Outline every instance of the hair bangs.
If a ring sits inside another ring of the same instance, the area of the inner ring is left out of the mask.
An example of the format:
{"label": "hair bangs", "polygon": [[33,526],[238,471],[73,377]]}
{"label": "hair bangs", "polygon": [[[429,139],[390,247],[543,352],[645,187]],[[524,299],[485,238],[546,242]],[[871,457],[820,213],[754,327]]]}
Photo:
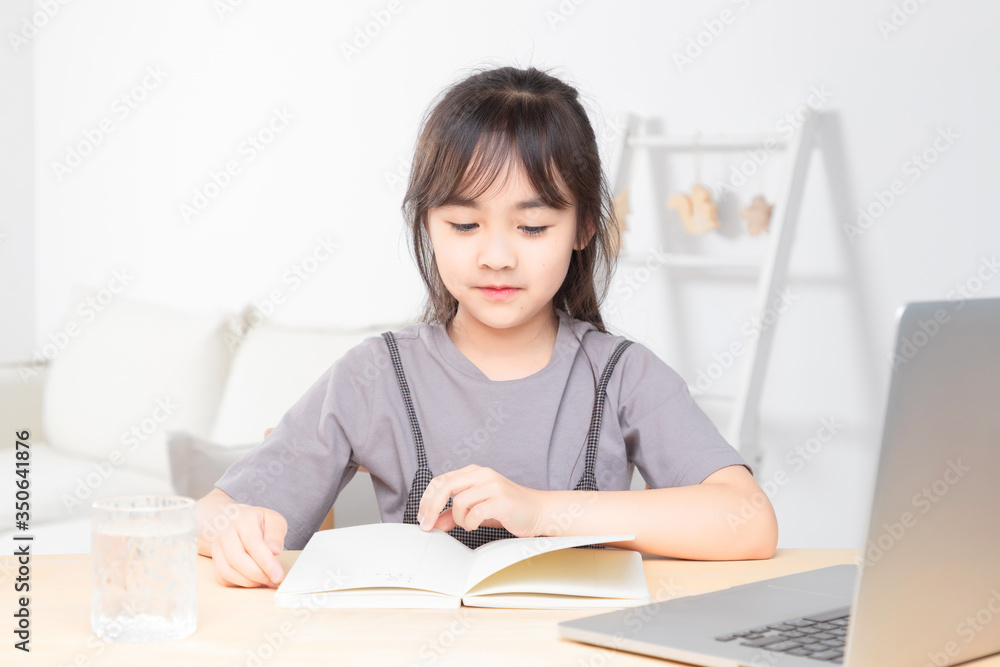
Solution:
{"label": "hair bangs", "polygon": [[558,162],[546,139],[552,134],[543,128],[531,127],[525,119],[532,117],[511,105],[498,114],[495,109],[488,120],[493,122],[489,128],[469,117],[453,128],[454,137],[446,137],[439,149],[442,165],[429,187],[428,208],[477,200],[487,193],[499,181],[499,187],[504,188],[515,168],[523,171],[535,194],[548,206],[562,211],[575,204],[556,184],[563,179],[556,166]]}

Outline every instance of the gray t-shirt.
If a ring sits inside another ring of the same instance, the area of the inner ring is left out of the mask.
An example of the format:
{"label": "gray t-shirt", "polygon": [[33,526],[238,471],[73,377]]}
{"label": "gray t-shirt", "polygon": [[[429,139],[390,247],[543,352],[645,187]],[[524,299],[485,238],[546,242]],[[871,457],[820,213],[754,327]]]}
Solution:
{"label": "gray t-shirt", "polygon": [[[598,380],[612,350],[623,337],[606,334],[558,309],[559,327],[551,359],[543,369],[520,380],[492,381],[458,350],[441,324],[412,323],[394,334],[433,476],[473,464],[493,469],[522,486],[544,490],[573,490],[584,470],[586,443]],[[372,335],[338,359],[284,415],[268,438],[227,469],[215,485],[240,503],[266,507],[281,513],[289,525],[284,548],[301,549],[316,530],[343,488],[362,465],[370,472],[382,522],[402,522],[408,493],[418,465],[412,430],[385,340]],[[695,485],[717,470],[730,465],[747,465],[693,400],[683,379],[645,346],[635,342],[624,350],[608,382],[595,471],[599,490],[629,490],[634,465],[652,488]]]}

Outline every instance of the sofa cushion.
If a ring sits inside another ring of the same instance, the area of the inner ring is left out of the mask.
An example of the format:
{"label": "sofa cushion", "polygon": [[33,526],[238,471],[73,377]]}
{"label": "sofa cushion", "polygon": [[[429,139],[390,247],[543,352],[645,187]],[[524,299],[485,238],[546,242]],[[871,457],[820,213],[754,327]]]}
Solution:
{"label": "sofa cushion", "polygon": [[284,326],[265,321],[248,329],[236,348],[214,425],[209,440],[220,445],[235,445],[263,441],[265,429],[275,426],[280,419],[336,360],[367,337],[389,330],[397,330],[406,324],[397,323],[358,329],[313,329]]}
{"label": "sofa cushion", "polygon": [[222,446],[185,432],[167,432],[172,485],[177,494],[199,499],[211,491],[215,483],[233,463],[260,444],[259,442],[233,446]]}
{"label": "sofa cushion", "polygon": [[129,470],[154,475],[165,481],[169,475],[165,433],[172,428],[205,435],[211,427],[232,354],[225,336],[232,326],[235,316],[220,314],[183,314],[163,307],[114,295],[107,304],[108,295],[78,290],[73,302],[92,305],[72,312],[78,332],[49,364],[43,403],[43,428],[51,448],[66,455],[100,461],[111,461],[116,470]]}
{"label": "sofa cushion", "polygon": [[[145,494],[174,494],[173,487],[165,477],[127,469],[116,465],[107,459],[97,460],[67,455],[55,450],[43,441],[31,439],[31,486],[30,525],[32,531],[48,522],[80,518],[89,519],[93,500],[122,495]],[[14,527],[14,502],[0,503],[0,527]]]}
{"label": "sofa cushion", "polygon": [[[31,439],[46,440],[41,423],[41,409],[43,398],[46,364],[31,361],[23,363],[0,363],[0,428],[3,433],[11,434],[28,430]],[[0,448],[14,446],[12,441],[9,437],[7,442],[0,442]]]}

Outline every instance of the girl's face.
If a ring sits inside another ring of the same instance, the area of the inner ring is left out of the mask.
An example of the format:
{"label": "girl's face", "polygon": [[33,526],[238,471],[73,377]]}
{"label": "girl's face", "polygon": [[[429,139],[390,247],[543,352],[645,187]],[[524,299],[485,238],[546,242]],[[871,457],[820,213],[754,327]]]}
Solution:
{"label": "girl's face", "polygon": [[[428,210],[427,226],[438,269],[445,287],[458,301],[459,315],[471,316],[486,326],[497,329],[508,329],[542,318],[551,319],[553,297],[565,278],[576,239],[576,206],[561,210],[547,207],[535,193],[521,168],[513,166],[505,179],[502,173],[487,192],[474,201],[459,200]],[[558,185],[566,199],[572,200],[563,181],[559,178]]]}

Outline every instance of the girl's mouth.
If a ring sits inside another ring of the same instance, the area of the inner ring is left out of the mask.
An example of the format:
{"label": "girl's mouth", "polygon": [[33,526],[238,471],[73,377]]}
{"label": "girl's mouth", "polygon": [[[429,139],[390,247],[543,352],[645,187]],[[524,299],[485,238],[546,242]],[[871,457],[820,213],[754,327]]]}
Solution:
{"label": "girl's mouth", "polygon": [[479,288],[488,299],[495,300],[505,300],[510,298],[519,291],[519,288],[509,287],[496,288],[492,287],[483,287]]}

